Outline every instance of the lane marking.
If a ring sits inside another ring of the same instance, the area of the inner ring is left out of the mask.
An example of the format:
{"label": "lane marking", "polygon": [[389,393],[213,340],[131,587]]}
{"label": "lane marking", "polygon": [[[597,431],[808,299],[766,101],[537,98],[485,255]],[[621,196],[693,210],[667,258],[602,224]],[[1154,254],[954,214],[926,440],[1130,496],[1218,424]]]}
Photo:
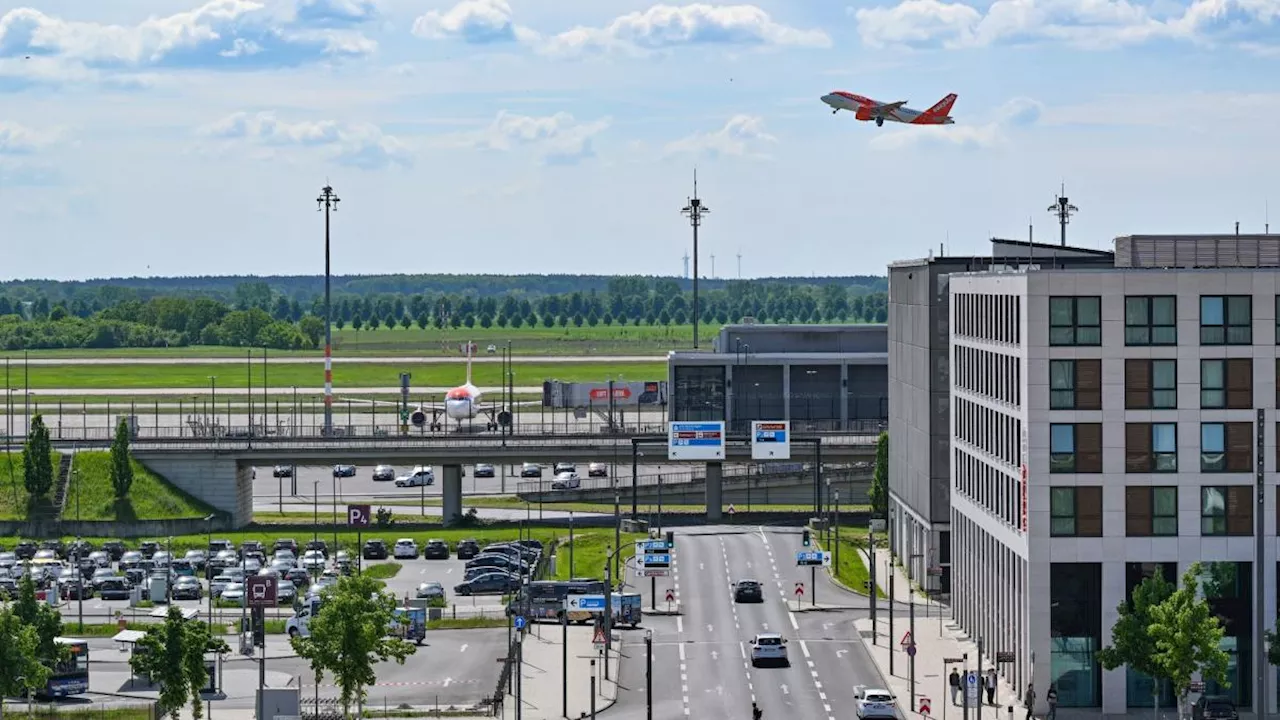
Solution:
{"label": "lane marking", "polygon": [[469,646],[470,645],[463,643],[460,647],[460,652],[465,652]]}
{"label": "lane marking", "polygon": [[677,616],[677,622],[676,620],[677,628],[677,633],[682,635],[683,631],[683,625],[681,616]]}

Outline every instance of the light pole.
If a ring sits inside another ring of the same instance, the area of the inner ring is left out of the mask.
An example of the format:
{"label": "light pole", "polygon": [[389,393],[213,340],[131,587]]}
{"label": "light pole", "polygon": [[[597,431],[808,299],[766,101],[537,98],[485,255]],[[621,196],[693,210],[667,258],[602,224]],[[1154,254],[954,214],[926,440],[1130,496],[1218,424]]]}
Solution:
{"label": "light pole", "polygon": [[574,567],[574,511],[570,510],[569,513],[569,545],[570,581],[575,576]]}
{"label": "light pole", "polygon": [[693,310],[693,346],[695,350],[699,348],[699,340],[698,331],[700,318],[698,285],[699,281],[698,264],[698,230],[704,216],[710,212],[709,208],[705,207],[697,196],[696,168],[694,174],[694,190],[693,197],[689,199],[687,205],[681,210],[682,214],[689,218],[693,231],[693,279],[692,288]]}
{"label": "light pole", "polygon": [[332,361],[331,348],[332,344],[331,301],[331,264],[330,241],[330,214],[337,211],[340,200],[331,186],[326,185],[317,199],[318,211],[323,209],[325,214],[325,297],[324,305],[325,337],[324,373],[325,387],[324,408],[324,437],[330,437],[332,430]]}
{"label": "light pole", "polygon": [[[318,487],[319,479],[313,480],[313,541],[318,540]],[[334,551],[336,554],[337,550],[335,545]]]}
{"label": "light pole", "polygon": [[206,420],[210,432],[213,432],[214,419],[216,416],[216,384],[217,376],[208,376],[207,378],[210,382],[210,411]]}

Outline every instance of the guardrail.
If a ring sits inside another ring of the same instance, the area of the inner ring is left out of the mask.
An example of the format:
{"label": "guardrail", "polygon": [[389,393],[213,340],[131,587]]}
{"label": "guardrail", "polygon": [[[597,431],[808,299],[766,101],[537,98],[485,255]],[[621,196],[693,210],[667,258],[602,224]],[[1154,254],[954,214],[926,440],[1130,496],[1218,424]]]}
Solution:
{"label": "guardrail", "polygon": [[[615,477],[581,477],[579,486],[570,490],[585,491],[617,489],[629,491],[632,486],[643,487],[678,485],[684,483],[705,481],[705,472],[689,470],[671,472],[638,474],[633,482],[629,474],[620,474]],[[787,470],[771,470],[766,466],[749,467],[744,470],[725,470],[721,476],[724,482],[808,479],[812,478],[812,465],[805,463],[787,463]],[[824,464],[823,475],[832,477],[834,473],[851,476],[870,473],[873,467],[871,462],[846,464]],[[522,496],[526,494],[556,492],[551,488],[556,478],[543,478],[539,480],[520,481],[516,483],[516,494]]]}

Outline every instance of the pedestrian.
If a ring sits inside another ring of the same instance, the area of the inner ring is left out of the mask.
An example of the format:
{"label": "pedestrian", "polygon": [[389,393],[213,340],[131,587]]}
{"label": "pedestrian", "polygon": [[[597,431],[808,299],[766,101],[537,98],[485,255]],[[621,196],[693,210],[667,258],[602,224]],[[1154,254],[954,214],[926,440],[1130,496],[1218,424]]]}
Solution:
{"label": "pedestrian", "polygon": [[1028,683],[1024,698],[1024,702],[1026,709],[1026,720],[1033,720],[1034,707],[1036,700],[1036,695],[1034,689],[1033,683]]}
{"label": "pedestrian", "polygon": [[752,720],[762,720],[762,711],[754,701],[752,704]]}
{"label": "pedestrian", "polygon": [[958,670],[954,666],[949,677],[949,684],[951,695],[951,701],[954,706],[959,705],[958,700],[958,696],[961,690],[961,678]]}
{"label": "pedestrian", "polygon": [[985,681],[985,687],[987,700],[987,704],[991,705],[995,705],[995,694],[998,684],[998,678],[995,667],[989,668]]}
{"label": "pedestrian", "polygon": [[1045,720],[1055,720],[1056,716],[1056,710],[1058,699],[1056,685],[1051,683],[1046,695],[1046,699],[1049,709]]}

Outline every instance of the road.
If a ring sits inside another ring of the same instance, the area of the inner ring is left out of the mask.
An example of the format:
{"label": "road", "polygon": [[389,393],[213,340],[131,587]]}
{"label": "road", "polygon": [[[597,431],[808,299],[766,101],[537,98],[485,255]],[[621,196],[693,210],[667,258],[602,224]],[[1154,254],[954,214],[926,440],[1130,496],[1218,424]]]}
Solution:
{"label": "road", "polygon": [[[677,617],[646,617],[646,625],[654,633],[654,717],[741,720],[750,717],[751,702],[758,703],[766,720],[793,718],[828,720],[853,717],[855,685],[884,685],[852,622],[865,613],[866,600],[835,588],[820,571],[818,575],[819,603],[837,601],[855,608],[846,611],[794,612],[786,605],[799,581],[811,592],[809,570],[794,567],[794,552],[801,547],[799,530],[708,528],[676,533],[675,576],[658,581],[658,606],[664,605],[666,587],[677,590],[684,615]],[[646,717],[644,636],[628,631],[622,674],[624,689],[609,716],[633,720]],[[758,632],[779,632],[789,640],[790,668],[752,668],[749,659],[751,637]],[[749,578],[760,580],[765,586],[765,602],[758,604],[735,604],[730,582]],[[639,586],[650,606],[649,582],[640,579]]]}
{"label": "road", "polygon": [[[31,358],[24,361],[32,365],[170,365],[215,364],[242,365],[246,363],[245,357],[224,357],[75,357]],[[583,363],[633,363],[666,361],[666,355],[641,355],[557,356],[516,355],[515,364],[538,363],[562,364]],[[429,356],[333,356],[332,364],[463,364],[466,358],[460,354]],[[272,356],[268,353],[267,364],[323,364],[323,356]],[[482,354],[472,359],[475,364],[502,363],[501,355]],[[10,368],[19,367],[24,363],[23,357],[10,355]],[[260,352],[252,359],[255,365],[262,364]]]}

